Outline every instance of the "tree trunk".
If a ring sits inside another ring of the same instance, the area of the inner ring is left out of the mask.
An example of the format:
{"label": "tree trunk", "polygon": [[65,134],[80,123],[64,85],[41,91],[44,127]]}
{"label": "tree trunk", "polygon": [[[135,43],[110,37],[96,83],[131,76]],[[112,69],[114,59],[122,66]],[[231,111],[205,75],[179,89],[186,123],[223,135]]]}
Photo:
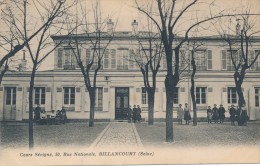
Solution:
{"label": "tree trunk", "polygon": [[172,85],[174,85],[174,80],[173,75],[167,75],[165,80],[166,94],[166,142],[172,142],[174,141],[173,128],[173,105],[174,89],[177,87]]}
{"label": "tree trunk", "polygon": [[33,107],[33,95],[34,85],[35,77],[36,69],[36,65],[34,65],[32,70],[30,83],[29,92],[29,149],[32,149],[34,146],[33,130],[33,110],[34,112]]}
{"label": "tree trunk", "polygon": [[193,126],[197,126],[197,109],[196,105],[195,90],[195,82],[194,80],[196,72],[196,65],[194,57],[194,52],[192,52],[192,58],[191,62],[193,70],[191,76],[191,87],[190,89],[193,108]]}
{"label": "tree trunk", "polygon": [[242,84],[240,83],[236,83],[236,89],[238,96],[238,104],[241,108],[243,105],[244,103],[245,105],[245,101],[242,88]]}
{"label": "tree trunk", "polygon": [[236,91],[238,95],[238,104],[241,108],[243,105],[244,103],[245,105],[245,101],[242,88],[242,84],[244,79],[245,74],[245,70],[242,69],[240,75],[237,71],[234,75],[234,78],[236,87]]}
{"label": "tree trunk", "polygon": [[148,125],[153,125],[154,123],[154,101],[155,91],[151,91],[153,92],[149,92],[148,95]]}
{"label": "tree trunk", "polygon": [[90,103],[90,114],[89,123],[89,127],[94,127],[94,120],[95,106],[95,92],[96,88],[92,87],[90,88],[91,90],[89,91]]}

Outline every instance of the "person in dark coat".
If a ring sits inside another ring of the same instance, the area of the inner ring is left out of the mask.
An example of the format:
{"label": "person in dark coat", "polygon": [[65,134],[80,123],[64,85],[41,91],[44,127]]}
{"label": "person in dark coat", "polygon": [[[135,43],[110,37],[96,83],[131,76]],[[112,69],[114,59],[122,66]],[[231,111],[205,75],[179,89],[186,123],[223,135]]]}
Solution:
{"label": "person in dark coat", "polygon": [[189,125],[189,121],[191,120],[190,109],[189,111],[188,105],[189,104],[185,103],[184,112],[184,120],[186,121],[186,125]]}
{"label": "person in dark coat", "polygon": [[225,113],[226,111],[222,104],[220,104],[220,106],[218,110],[219,117],[220,123],[223,123],[225,118]]}
{"label": "person in dark coat", "polygon": [[137,107],[137,120],[140,124],[141,118],[141,113],[142,111],[139,105]]}
{"label": "person in dark coat", "polygon": [[212,118],[213,112],[210,106],[208,106],[207,113],[207,117],[208,123],[212,123]]}
{"label": "person in dark coat", "polygon": [[133,112],[133,119],[134,123],[136,123],[138,110],[136,107],[136,105],[134,105]]}
{"label": "person in dark coat", "polygon": [[63,123],[64,125],[66,123],[67,119],[66,111],[64,106],[63,106],[60,112],[61,112],[61,115]]}
{"label": "person in dark coat", "polygon": [[230,117],[231,125],[231,126],[235,126],[235,122],[236,110],[234,107],[234,105],[232,104],[230,109],[229,110]]}
{"label": "person in dark coat", "polygon": [[132,111],[130,104],[128,110],[127,116],[128,114],[128,123],[131,123],[132,122],[133,110]]}
{"label": "person in dark coat", "polygon": [[40,105],[38,104],[36,108],[34,110],[34,118],[36,122],[39,122],[40,118],[40,114],[42,111]]}
{"label": "person in dark coat", "polygon": [[184,111],[182,107],[182,103],[181,105],[180,103],[177,111],[177,114],[178,124],[182,124],[182,120],[184,115]]}
{"label": "person in dark coat", "polygon": [[214,104],[214,106],[212,110],[213,112],[212,121],[213,119],[215,123],[218,123],[219,116],[218,112],[218,108],[216,106],[218,105]]}

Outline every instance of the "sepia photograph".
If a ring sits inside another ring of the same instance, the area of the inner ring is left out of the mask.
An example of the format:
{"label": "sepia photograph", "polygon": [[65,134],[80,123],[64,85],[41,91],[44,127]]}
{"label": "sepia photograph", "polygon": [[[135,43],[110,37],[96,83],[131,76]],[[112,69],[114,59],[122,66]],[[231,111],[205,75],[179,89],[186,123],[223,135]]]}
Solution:
{"label": "sepia photograph", "polygon": [[43,0],[0,0],[0,162],[0,166],[15,166],[106,165],[152,165],[233,164],[260,164],[260,0]]}

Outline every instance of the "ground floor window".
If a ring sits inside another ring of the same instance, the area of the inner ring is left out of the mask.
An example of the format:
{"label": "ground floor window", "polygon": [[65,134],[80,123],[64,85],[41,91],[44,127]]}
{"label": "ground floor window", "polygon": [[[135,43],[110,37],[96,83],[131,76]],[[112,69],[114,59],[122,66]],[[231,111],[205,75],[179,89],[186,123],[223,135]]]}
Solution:
{"label": "ground floor window", "polygon": [[35,87],[34,90],[34,104],[37,105],[37,104],[44,105],[45,103],[45,96],[46,96],[45,92],[45,88],[43,87]]}
{"label": "ground floor window", "polygon": [[76,104],[75,103],[75,87],[65,87],[63,88],[64,96],[64,105],[68,106]]}
{"label": "ground floor window", "polygon": [[206,87],[196,87],[196,103],[199,104],[206,104]]}
{"label": "ground floor window", "polygon": [[178,96],[179,92],[178,94],[179,89],[177,86],[176,89],[174,91],[174,95],[173,100],[174,104],[178,104],[179,102],[179,94]]}
{"label": "ground floor window", "polygon": [[6,94],[6,99],[5,104],[8,105],[15,105],[16,103],[16,87],[7,87],[5,88]]}
{"label": "ground floor window", "polygon": [[103,111],[103,88],[101,87],[97,87],[96,90],[96,97],[95,95],[96,99],[94,100],[96,100],[95,103],[95,111]]}
{"label": "ground floor window", "polygon": [[260,107],[260,87],[256,87],[258,88],[255,88],[255,105],[256,107]]}
{"label": "ground floor window", "polygon": [[142,87],[142,104],[147,104],[147,95],[145,87]]}
{"label": "ground floor window", "polygon": [[228,104],[236,104],[237,102],[237,97],[236,88],[234,87],[228,87],[227,95],[228,97],[227,96],[228,102]]}

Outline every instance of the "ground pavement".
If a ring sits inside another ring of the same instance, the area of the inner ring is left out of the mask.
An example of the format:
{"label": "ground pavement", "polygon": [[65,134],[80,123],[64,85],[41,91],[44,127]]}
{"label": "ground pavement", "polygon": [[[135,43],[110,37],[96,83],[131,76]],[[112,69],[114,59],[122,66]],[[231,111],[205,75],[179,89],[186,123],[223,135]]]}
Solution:
{"label": "ground pavement", "polygon": [[112,122],[108,124],[108,125],[101,133],[92,144],[89,149],[126,149],[124,148],[131,149],[140,150],[144,147],[141,141],[138,133],[134,124],[134,123],[114,122]]}

